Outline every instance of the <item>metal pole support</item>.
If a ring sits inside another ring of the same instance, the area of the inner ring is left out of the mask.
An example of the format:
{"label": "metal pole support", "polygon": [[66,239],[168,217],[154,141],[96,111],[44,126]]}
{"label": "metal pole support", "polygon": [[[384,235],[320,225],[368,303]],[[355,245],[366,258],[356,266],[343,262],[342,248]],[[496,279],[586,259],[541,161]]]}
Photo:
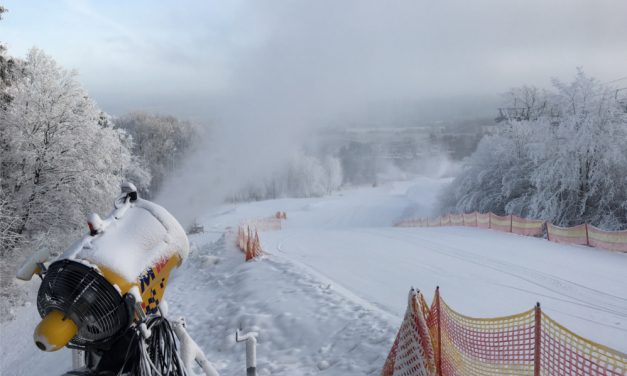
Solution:
{"label": "metal pole support", "polygon": [[436,317],[437,333],[437,351],[436,368],[436,372],[438,376],[442,376],[442,349],[441,326],[441,308],[440,299],[439,286],[436,286],[436,295],[435,299],[437,315]]}
{"label": "metal pole support", "polygon": [[246,342],[246,376],[256,376],[256,348],[258,332],[249,332],[244,335],[240,335],[239,329],[236,332],[236,342]]}
{"label": "metal pole support", "polygon": [[85,367],[85,354],[83,350],[73,349],[71,350],[72,360],[72,369],[75,370]]}
{"label": "metal pole support", "polygon": [[541,328],[542,316],[540,304],[538,301],[534,310],[535,327],[534,340],[534,376],[540,376],[541,370],[541,342],[542,330]]}

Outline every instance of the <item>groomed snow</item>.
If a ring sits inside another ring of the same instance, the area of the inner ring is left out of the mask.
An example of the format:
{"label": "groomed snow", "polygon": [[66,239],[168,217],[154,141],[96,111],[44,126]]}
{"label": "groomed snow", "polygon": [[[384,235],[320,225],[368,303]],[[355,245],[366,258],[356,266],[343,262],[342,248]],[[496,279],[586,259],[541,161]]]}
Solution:
{"label": "groomed snow", "polygon": [[[538,300],[549,315],[577,333],[627,353],[627,255],[583,247],[558,245],[543,240],[471,228],[395,228],[391,225],[402,217],[428,215],[444,180],[422,178],[412,182],[346,190],[328,197],[311,199],[284,199],[220,207],[200,220],[206,233],[190,236],[192,245],[189,260],[175,273],[166,293],[171,316],[185,316],[190,333],[222,375],[244,375],[244,345],[234,342],[235,329],[259,331],[258,369],[259,375],[374,375],[379,373],[404,313],[408,289],[412,285],[423,290],[429,301],[437,284],[441,287],[442,295],[449,305],[466,315],[486,317],[511,314],[530,309]],[[70,367],[70,356],[67,350],[52,354],[42,354],[32,343],[32,332],[38,320],[34,305],[21,309],[17,320],[2,325],[1,375],[55,375]],[[235,249],[233,233],[223,233],[246,219],[265,217],[279,210],[286,211],[288,218],[282,230],[260,233],[261,241],[269,256],[244,264],[242,254]]]}

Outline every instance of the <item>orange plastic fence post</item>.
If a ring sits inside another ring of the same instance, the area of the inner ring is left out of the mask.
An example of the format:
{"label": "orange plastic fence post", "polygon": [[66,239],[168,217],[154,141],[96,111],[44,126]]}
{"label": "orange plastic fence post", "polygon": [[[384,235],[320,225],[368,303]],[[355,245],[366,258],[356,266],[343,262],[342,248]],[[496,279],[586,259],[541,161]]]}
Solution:
{"label": "orange plastic fence post", "polygon": [[534,376],[540,376],[541,366],[541,312],[540,303],[538,302],[535,308],[535,330],[534,341],[535,339],[534,348]]}
{"label": "orange plastic fence post", "polygon": [[246,248],[246,261],[248,261],[250,256],[250,253],[252,249],[253,244],[252,243],[252,231],[249,226],[248,231],[247,241]]}
{"label": "orange plastic fence post", "polygon": [[243,252],[245,245],[245,236],[243,227],[240,227],[239,247],[240,248]]}
{"label": "orange plastic fence post", "polygon": [[253,257],[256,257],[260,255],[261,251],[261,247],[259,238],[258,233],[259,232],[255,231],[255,249],[253,255]]}
{"label": "orange plastic fence post", "polygon": [[257,257],[256,256],[258,252],[258,240],[257,231],[255,231],[255,239],[253,242],[253,248],[251,254],[251,258]]}
{"label": "orange plastic fence post", "polygon": [[439,285],[436,288],[436,307],[437,315],[436,320],[437,332],[438,344],[436,364],[436,371],[438,376],[442,376],[442,352],[441,329],[441,309],[440,300]]}
{"label": "orange plastic fence post", "polygon": [[236,240],[236,244],[239,248],[241,244],[241,227],[238,226],[238,230]]}

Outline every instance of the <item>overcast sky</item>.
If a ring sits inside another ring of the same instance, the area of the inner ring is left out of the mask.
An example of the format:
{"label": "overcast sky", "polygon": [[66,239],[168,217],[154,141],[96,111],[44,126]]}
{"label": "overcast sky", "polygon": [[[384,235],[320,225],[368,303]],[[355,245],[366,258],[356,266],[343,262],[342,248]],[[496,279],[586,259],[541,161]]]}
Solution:
{"label": "overcast sky", "polygon": [[306,106],[298,105],[298,110],[315,112],[320,108],[325,115],[356,111],[373,103],[402,103],[406,101],[441,102],[448,98],[493,98],[510,87],[523,84],[549,86],[551,77],[570,79],[579,65],[589,74],[605,81],[627,76],[627,0],[523,0],[519,1],[487,0],[406,0],[228,1],[95,1],[73,0],[60,1],[0,0],[9,11],[0,23],[0,41],[7,43],[11,54],[23,57],[31,46],[40,47],[66,67],[78,69],[81,81],[104,110],[116,114],[137,108],[201,119],[211,118],[215,108],[235,101],[256,102],[255,106],[294,106],[295,102],[308,101]]}

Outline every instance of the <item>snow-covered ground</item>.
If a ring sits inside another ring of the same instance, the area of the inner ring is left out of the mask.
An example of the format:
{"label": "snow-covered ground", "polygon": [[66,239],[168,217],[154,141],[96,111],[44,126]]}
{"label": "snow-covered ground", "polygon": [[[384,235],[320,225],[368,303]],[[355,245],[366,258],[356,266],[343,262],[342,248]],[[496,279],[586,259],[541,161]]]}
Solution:
{"label": "snow-covered ground", "polygon": [[[235,329],[259,331],[258,365],[259,375],[353,375],[378,374],[382,366],[404,312],[409,286],[421,288],[429,301],[436,285],[440,286],[443,298],[455,309],[469,316],[500,316],[527,310],[539,300],[545,312],[575,332],[627,353],[627,255],[584,247],[557,245],[543,240],[479,229],[455,227],[435,228],[395,228],[391,225],[402,217],[428,215],[444,180],[422,178],[415,181],[348,190],[324,198],[275,200],[221,207],[201,218],[206,233],[191,236],[192,250],[190,258],[170,282],[166,295],[171,316],[185,315],[190,332],[222,375],[244,375],[244,346],[234,342]],[[32,342],[32,331],[39,320],[34,305],[20,309],[18,319],[1,325],[0,375],[56,375],[69,368],[70,356],[66,350],[50,354],[39,353]],[[282,230],[261,232],[262,244],[268,255],[260,260],[244,264],[242,255],[234,246],[233,228],[243,220],[268,216],[279,210],[287,211],[288,217]]]}

